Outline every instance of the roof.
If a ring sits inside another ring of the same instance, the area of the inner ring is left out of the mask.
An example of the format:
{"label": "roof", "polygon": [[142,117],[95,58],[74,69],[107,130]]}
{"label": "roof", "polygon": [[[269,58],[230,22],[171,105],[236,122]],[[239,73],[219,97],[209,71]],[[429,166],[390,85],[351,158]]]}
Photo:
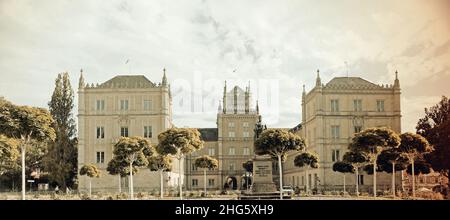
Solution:
{"label": "roof", "polygon": [[302,128],[302,123],[299,124],[294,127],[288,130],[293,133],[294,133],[298,131]]}
{"label": "roof", "polygon": [[218,129],[216,128],[199,128],[198,131],[199,131],[201,135],[201,139],[204,141],[217,141],[218,139]]}
{"label": "roof", "polygon": [[118,75],[120,76],[116,76],[109,80],[99,85],[97,88],[109,88],[113,87],[118,88],[143,88],[154,87],[155,85],[143,75]]}
{"label": "roof", "polygon": [[324,86],[324,88],[331,88],[329,89],[338,88],[361,89],[380,89],[384,88],[380,86],[363,79],[359,77],[335,77]]}

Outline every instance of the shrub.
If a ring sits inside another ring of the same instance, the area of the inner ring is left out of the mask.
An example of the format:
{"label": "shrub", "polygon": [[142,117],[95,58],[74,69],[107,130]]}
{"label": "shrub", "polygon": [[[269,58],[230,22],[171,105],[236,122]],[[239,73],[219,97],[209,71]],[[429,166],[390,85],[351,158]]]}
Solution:
{"label": "shrub", "polygon": [[442,194],[441,193],[431,192],[417,192],[416,195],[418,197],[431,200],[443,200],[444,198]]}
{"label": "shrub", "polygon": [[80,198],[82,200],[90,200],[93,198],[90,197],[88,197],[90,196],[86,194],[82,194]]}
{"label": "shrub", "polygon": [[146,196],[144,192],[139,192],[136,196],[138,199],[142,199]]}

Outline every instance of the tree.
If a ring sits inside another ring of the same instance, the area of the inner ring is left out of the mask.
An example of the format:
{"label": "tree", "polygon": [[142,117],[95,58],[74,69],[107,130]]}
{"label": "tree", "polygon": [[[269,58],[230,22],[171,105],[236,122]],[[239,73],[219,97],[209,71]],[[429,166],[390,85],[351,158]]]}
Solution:
{"label": "tree", "polygon": [[90,198],[92,194],[90,193],[92,192],[91,189],[92,183],[91,185],[92,178],[96,177],[96,178],[100,177],[100,172],[95,165],[89,164],[87,165],[85,165],[80,168],[80,175],[85,175],[89,177],[89,196]]}
{"label": "tree", "polygon": [[50,114],[46,109],[26,106],[16,106],[8,102],[1,101],[0,106],[0,132],[1,132],[8,137],[20,140],[21,161],[22,173],[22,199],[25,200],[25,178],[26,180],[25,171],[26,169],[25,158],[27,147],[31,147],[32,141],[45,142],[49,140],[53,141],[55,138],[55,132],[51,125],[55,122],[54,121]]}
{"label": "tree", "polygon": [[380,153],[384,150],[388,149],[397,148],[400,144],[400,138],[395,132],[390,129],[386,128],[369,128],[365,130],[356,134],[352,139],[352,141],[349,146],[350,151],[355,152],[360,151],[366,153],[370,161],[373,165],[373,189],[374,197],[376,197],[377,190],[376,187],[377,183],[376,178],[377,159]]}
{"label": "tree", "polygon": [[267,129],[262,132],[259,138],[256,139],[254,143],[255,149],[255,154],[260,155],[269,155],[278,161],[279,175],[279,181],[280,199],[283,199],[283,195],[282,188],[283,190],[282,173],[282,164],[286,159],[287,153],[291,151],[300,151],[305,149],[305,144],[303,139],[299,136],[286,130],[282,129]]}
{"label": "tree", "polygon": [[209,169],[216,169],[218,166],[218,160],[214,158],[210,157],[206,155],[204,155],[195,159],[194,164],[196,167],[201,168],[203,169],[204,177],[204,193],[205,197],[207,195],[206,184],[206,170]]}
{"label": "tree", "polygon": [[0,135],[0,175],[1,175],[14,167],[16,161],[19,157],[20,153],[18,147],[19,149],[19,144],[17,140],[10,138],[7,137],[3,135]]}
{"label": "tree", "polygon": [[354,173],[355,171],[355,167],[351,164],[343,161],[339,161],[335,163],[334,163],[332,168],[334,172],[338,172],[343,173],[344,180],[343,183],[343,188],[344,194],[346,191],[346,187],[345,174],[348,173]]}
{"label": "tree", "polygon": [[[430,153],[425,155],[426,161],[430,163],[434,171],[441,172],[448,178],[450,177],[450,107],[450,99],[444,96],[443,96],[439,103],[429,108],[425,108],[425,113],[424,117],[420,119],[416,127],[416,133],[419,134],[428,140],[428,142],[434,147],[434,151]],[[447,185],[450,189],[450,180]]]}
{"label": "tree", "polygon": [[55,88],[52,95],[51,100],[48,104],[50,112],[55,122],[53,125],[56,135],[55,141],[49,145],[49,151],[44,160],[44,166],[46,171],[49,172],[49,177],[51,181],[55,181],[64,191],[68,187],[73,187],[76,181],[77,171],[77,153],[76,124],[73,116],[74,102],[74,93],[70,83],[69,74],[66,72],[62,74],[59,74],[55,82]]}
{"label": "tree", "polygon": [[315,169],[319,167],[319,160],[318,155],[308,152],[303,152],[295,157],[294,160],[294,165],[301,168],[301,167],[305,167],[306,190],[308,192],[309,190],[308,177],[307,173],[309,168],[313,168]]}
{"label": "tree", "polygon": [[164,183],[163,172],[168,172],[172,170],[172,159],[170,156],[158,154],[148,158],[149,164],[148,166],[151,171],[159,171],[160,173],[160,197],[162,200],[164,193],[164,188],[163,190]]}
{"label": "tree", "polygon": [[[155,150],[147,139],[140,137],[121,137],[118,141],[114,146],[113,156],[113,160],[116,160],[118,163],[112,165],[117,165],[116,169],[130,175],[130,199],[133,200],[134,199],[133,178],[133,174],[137,172],[139,167],[146,167],[148,164],[148,158],[155,154]],[[128,169],[123,166],[127,163]]]}
{"label": "tree", "polygon": [[181,161],[185,155],[197,150],[203,148],[203,142],[200,137],[200,133],[197,129],[185,128],[172,128],[163,132],[158,135],[158,141],[157,150],[159,154],[166,155],[171,155],[176,157],[178,161],[179,174],[178,183],[179,187],[180,199],[182,199],[182,185],[181,180],[182,176],[181,167]]}
{"label": "tree", "polygon": [[392,174],[392,184],[391,188],[392,188],[393,197],[395,197],[396,188],[395,183],[395,175],[396,171],[405,170],[409,162],[408,163],[408,158],[397,149],[390,149],[382,151],[378,157],[377,162],[378,165],[380,170]]}
{"label": "tree", "polygon": [[[433,149],[425,138],[418,134],[410,133],[411,132],[407,132],[400,135],[401,140],[401,144],[399,148],[400,151],[408,158],[413,170],[415,170],[414,166],[415,164],[415,159],[433,151]],[[415,172],[412,172],[412,185],[413,199],[415,196]]]}
{"label": "tree", "polygon": [[128,170],[125,168],[128,168],[128,163],[124,160],[120,161],[116,158],[114,158],[108,162],[106,171],[111,175],[118,175],[118,190],[120,194],[121,192],[121,178],[129,174]]}
{"label": "tree", "polygon": [[355,152],[349,151],[350,152],[346,152],[343,156],[343,162],[349,163],[355,168],[356,182],[355,187],[356,187],[355,191],[357,196],[359,195],[359,169],[363,166],[365,166],[368,162],[369,164],[369,158],[366,153],[358,151],[359,152]]}

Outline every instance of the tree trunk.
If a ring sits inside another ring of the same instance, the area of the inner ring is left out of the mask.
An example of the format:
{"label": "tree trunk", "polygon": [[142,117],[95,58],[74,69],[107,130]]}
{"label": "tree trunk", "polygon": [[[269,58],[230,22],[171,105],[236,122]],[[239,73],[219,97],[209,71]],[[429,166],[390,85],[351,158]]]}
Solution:
{"label": "tree trunk", "polygon": [[25,192],[26,188],[25,181],[26,183],[25,178],[26,180],[25,173],[26,168],[25,165],[25,156],[26,148],[25,144],[22,144],[21,149],[21,157],[22,173],[22,200],[26,200]]}
{"label": "tree trunk", "polygon": [[181,177],[182,179],[181,170],[181,157],[178,159],[179,163],[179,176],[178,180],[179,190],[180,195],[179,196],[181,201],[183,199],[182,194],[182,190]]}
{"label": "tree trunk", "polygon": [[207,177],[206,179],[206,169],[204,169],[204,194],[206,198],[207,189],[206,184]]}
{"label": "tree trunk", "polygon": [[133,175],[132,162],[130,162],[130,199],[133,200],[134,200],[134,196],[133,181]]}
{"label": "tree trunk", "polygon": [[394,188],[396,188],[395,183],[395,162],[393,162],[392,165],[392,189],[393,197],[397,196],[395,194],[396,189]]}
{"label": "tree trunk", "polygon": [[414,199],[415,197],[415,175],[414,162],[414,158],[412,158],[412,195]]}
{"label": "tree trunk", "polygon": [[277,155],[278,159],[279,175],[279,183],[280,187],[279,185],[280,195],[280,199],[283,199],[283,185],[282,168],[281,159],[281,155]]}
{"label": "tree trunk", "polygon": [[164,183],[163,174],[163,169],[160,169],[160,197],[162,200],[164,192],[163,188],[164,184],[163,186]]}
{"label": "tree trunk", "polygon": [[121,192],[121,175],[120,174],[118,175],[119,179],[118,177],[119,181],[119,186],[118,184],[119,190],[119,195]]}
{"label": "tree trunk", "polygon": [[91,188],[92,184],[91,185],[92,178],[89,177],[89,198],[91,198],[92,193],[91,195],[92,190],[91,192],[92,186]]}
{"label": "tree trunk", "polygon": [[376,160],[377,160],[376,157],[373,163],[373,196],[376,197],[377,195],[377,188],[376,173],[376,165],[377,167]]}
{"label": "tree trunk", "polygon": [[306,187],[306,194],[308,194],[309,190],[309,185],[308,174],[307,170],[308,172],[308,167],[305,167],[305,173]]}
{"label": "tree trunk", "polygon": [[356,170],[356,196],[359,196],[359,167],[358,167],[354,170]]}

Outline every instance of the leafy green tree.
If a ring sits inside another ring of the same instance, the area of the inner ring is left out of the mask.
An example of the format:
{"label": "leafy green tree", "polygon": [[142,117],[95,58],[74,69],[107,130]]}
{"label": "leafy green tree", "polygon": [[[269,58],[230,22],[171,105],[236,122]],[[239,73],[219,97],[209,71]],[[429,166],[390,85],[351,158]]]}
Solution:
{"label": "leafy green tree", "polygon": [[13,168],[18,158],[20,158],[19,146],[19,142],[15,139],[9,138],[3,135],[0,135],[0,175],[4,175],[2,174],[8,171],[8,170]]}
{"label": "leafy green tree", "polygon": [[204,155],[195,159],[194,165],[199,168],[202,168],[204,172],[204,193],[206,197],[207,192],[206,187],[206,170],[209,169],[216,169],[218,166],[218,160],[214,158],[210,157],[206,155]]}
{"label": "leafy green tree", "polygon": [[390,129],[386,128],[369,128],[356,134],[352,139],[352,141],[349,146],[350,151],[355,152],[361,151],[367,154],[370,160],[373,165],[373,187],[374,197],[376,197],[377,189],[376,173],[377,165],[377,159],[380,153],[384,150],[396,148],[400,145],[400,138],[395,132]]}
{"label": "leafy green tree", "polygon": [[[410,133],[411,132],[407,132],[400,135],[401,140],[401,144],[399,148],[400,151],[408,158],[410,163],[412,167],[411,170],[415,170],[414,166],[416,158],[420,157],[423,158],[423,155],[432,152],[433,150],[432,146],[429,143],[425,138],[418,134]],[[412,185],[413,199],[415,196],[415,172],[412,172]]]}
{"label": "leafy green tree", "polygon": [[92,187],[92,183],[91,185],[92,178],[96,178],[100,177],[100,172],[95,165],[89,164],[85,165],[80,168],[80,175],[85,175],[89,177],[89,197],[91,197]]}
{"label": "leafy green tree", "polygon": [[120,194],[122,192],[121,187],[121,178],[124,176],[128,175],[129,172],[127,172],[128,164],[125,160],[119,161],[118,162],[117,158],[114,158],[110,160],[107,165],[107,172],[111,175],[117,175],[118,177],[118,189]]}
{"label": "leafy green tree", "polygon": [[182,199],[182,186],[181,179],[182,175],[181,168],[181,161],[184,157],[184,156],[202,148],[204,143],[200,137],[200,133],[197,129],[187,128],[172,128],[162,132],[158,136],[158,141],[157,150],[159,154],[166,155],[171,155],[176,157],[178,161],[179,175],[178,181],[179,189],[180,199]]}
{"label": "leafy green tree", "polygon": [[10,103],[2,101],[0,104],[0,132],[8,137],[20,140],[21,161],[22,173],[22,199],[25,200],[25,182],[26,178],[25,173],[26,167],[25,158],[27,147],[32,147],[32,141],[45,142],[49,140],[53,141],[55,138],[55,132],[52,126],[54,122],[53,118],[46,109],[26,106],[17,106]]}
{"label": "leafy green tree", "polygon": [[378,157],[377,162],[378,165],[380,170],[392,174],[392,184],[391,188],[392,188],[393,197],[395,197],[396,188],[395,181],[396,183],[395,176],[396,171],[401,171],[406,169],[408,165],[408,159],[405,154],[401,153],[398,148],[396,149],[390,149],[382,151]]}
{"label": "leafy green tree", "polygon": [[311,168],[315,169],[319,167],[319,160],[318,155],[313,153],[307,152],[303,152],[295,157],[294,160],[294,165],[301,168],[301,167],[305,167],[305,173],[306,185],[306,189],[307,193],[309,191],[308,176],[308,169]]}
{"label": "leafy green tree", "polygon": [[67,72],[59,74],[55,82],[55,88],[52,95],[51,100],[48,104],[50,112],[55,122],[53,125],[56,135],[55,141],[50,144],[49,147],[48,153],[44,159],[44,166],[46,171],[49,172],[49,177],[50,181],[54,181],[64,190],[68,187],[73,188],[76,181],[77,173],[77,153],[76,124],[73,116],[74,104],[74,93],[70,83],[69,75]]}
{"label": "leafy green tree", "polygon": [[334,163],[332,168],[334,172],[338,172],[343,173],[343,188],[344,194],[346,191],[346,178],[345,174],[348,173],[354,173],[355,171],[355,167],[351,164],[343,161],[339,161]]}
{"label": "leafy green tree", "polygon": [[356,182],[355,187],[356,187],[355,191],[357,196],[359,195],[359,169],[369,163],[369,158],[367,154],[363,152],[360,151],[356,152],[348,151],[350,152],[346,152],[343,156],[343,162],[349,163],[355,168]]}
{"label": "leafy green tree", "polygon": [[158,171],[160,174],[160,197],[162,200],[164,193],[164,183],[163,172],[168,172],[172,170],[172,159],[170,156],[166,155],[157,154],[148,158],[149,164],[148,166],[151,171]]}
{"label": "leafy green tree", "polygon": [[255,154],[260,155],[269,155],[278,161],[280,190],[280,199],[284,198],[283,197],[283,185],[282,178],[283,180],[282,168],[282,164],[286,159],[288,152],[293,151],[300,151],[305,149],[305,143],[303,139],[299,136],[286,130],[282,129],[267,129],[262,132],[260,136],[256,139],[254,143],[255,149]]}
{"label": "leafy green tree", "polygon": [[[118,141],[114,146],[113,156],[113,160],[118,161],[116,169],[120,172],[122,171],[130,176],[130,199],[133,200],[134,199],[133,178],[133,174],[137,172],[139,168],[148,166],[148,158],[155,154],[155,150],[147,139],[140,137],[121,137]],[[123,165],[127,164],[128,169]]]}

